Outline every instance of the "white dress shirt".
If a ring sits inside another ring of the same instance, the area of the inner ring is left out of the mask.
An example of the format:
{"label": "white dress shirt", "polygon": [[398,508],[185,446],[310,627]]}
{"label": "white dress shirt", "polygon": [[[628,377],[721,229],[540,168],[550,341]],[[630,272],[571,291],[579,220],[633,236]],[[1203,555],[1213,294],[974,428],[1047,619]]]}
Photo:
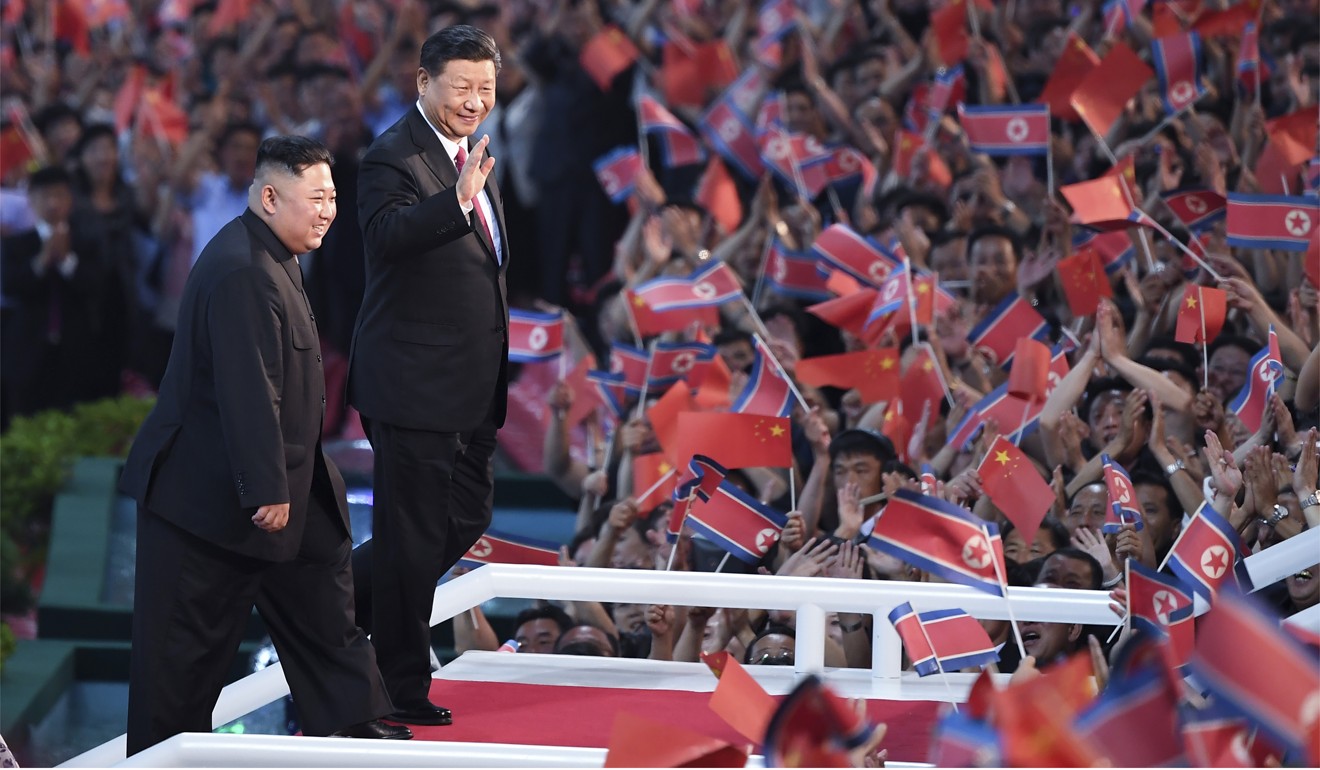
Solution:
{"label": "white dress shirt", "polygon": [[[483,186],[475,200],[481,207],[482,215],[489,229],[496,257],[497,263],[502,263],[502,240],[494,213],[493,207]],[[426,115],[419,100],[416,104],[418,110],[439,139],[451,161],[457,169],[456,157],[459,147],[463,147],[465,153],[470,152],[466,137],[457,142],[452,141],[436,128]],[[465,214],[471,216],[472,203],[464,206],[460,203]]]}

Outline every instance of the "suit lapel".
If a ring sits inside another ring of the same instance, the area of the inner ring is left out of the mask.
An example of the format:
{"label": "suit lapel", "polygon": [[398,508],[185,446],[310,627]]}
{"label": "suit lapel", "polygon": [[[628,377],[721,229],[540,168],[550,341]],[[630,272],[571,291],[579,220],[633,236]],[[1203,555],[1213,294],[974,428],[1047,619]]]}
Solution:
{"label": "suit lapel", "polygon": [[[421,150],[421,156],[432,173],[445,189],[456,185],[459,173],[440,140],[415,105],[409,111],[409,124],[414,144]],[[487,178],[485,190],[495,214],[501,234],[505,232],[501,207],[494,205],[497,199],[498,191],[492,175]],[[488,257],[502,265],[504,260],[496,258],[493,242],[481,226],[474,211],[473,215],[474,219],[473,224],[479,241],[485,247]]]}

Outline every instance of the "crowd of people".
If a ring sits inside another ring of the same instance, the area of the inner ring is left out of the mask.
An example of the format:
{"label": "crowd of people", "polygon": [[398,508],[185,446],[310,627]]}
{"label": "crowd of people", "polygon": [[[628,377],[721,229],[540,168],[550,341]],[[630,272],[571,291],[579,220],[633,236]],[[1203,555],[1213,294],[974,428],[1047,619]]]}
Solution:
{"label": "crowd of people", "polygon": [[[5,2],[3,17],[3,368],[4,419],[161,384],[184,280],[205,243],[245,208],[262,137],[291,133],[316,138],[331,150],[340,219],[301,263],[328,373],[326,435],[360,431],[343,403],[343,373],[366,283],[357,175],[365,148],[415,103],[418,49],[429,33],[462,22],[489,31],[502,53],[495,108],[482,124],[502,197],[510,305],[574,318],[560,362],[512,364],[512,396],[545,404],[544,417],[512,435],[540,445],[540,469],[579,504],[574,538],[561,551],[560,564],[628,569],[694,569],[898,581],[946,580],[948,576],[869,544],[885,509],[902,491],[946,502],[1000,528],[1008,585],[1122,591],[1130,563],[1165,571],[1178,536],[1209,508],[1232,527],[1246,552],[1263,550],[1320,524],[1315,449],[1320,413],[1320,247],[1316,238],[1320,48],[1316,0],[1101,2],[741,2],[734,0],[520,0],[496,3],[402,0],[49,3]],[[647,467],[684,468],[692,456],[674,456],[668,384],[650,381],[658,344],[691,343],[714,351],[703,382],[679,380],[692,411],[741,411],[769,375],[791,383],[794,398],[762,415],[788,418],[792,463],[728,469],[724,482],[786,521],[754,561],[728,560],[714,538],[667,532],[676,503],[657,499]],[[724,649],[750,664],[793,664],[795,617],[751,608],[540,603],[516,619],[520,651],[687,660]],[[1110,649],[1101,629],[1023,622],[1019,647],[1007,622],[982,621],[1006,673],[1024,665],[1044,669],[1078,651]],[[1052,494],[1035,531],[990,498],[983,460],[998,437],[1014,443]],[[983,147],[971,115],[1046,103],[1048,132],[1036,154]],[[1032,396],[1005,390],[1014,367],[987,330],[1024,311],[1036,320],[1011,332],[1047,344],[1048,386]],[[1292,242],[1245,242],[1231,208],[1254,195],[1281,195],[1305,217]],[[683,279],[722,261],[743,291],[666,310],[647,305],[657,278]],[[870,350],[895,352],[892,389],[820,378],[811,359]],[[869,667],[874,617],[830,615],[826,665]],[[1320,563],[1256,592],[1280,617],[1320,602]],[[1118,178],[1131,216],[1125,226],[1091,215],[1071,184]],[[1128,55],[1152,67],[1096,119],[1108,96],[1085,74]],[[501,641],[479,611],[454,619],[458,649],[498,649]],[[1138,516],[1105,527],[1114,497],[1109,466],[1127,470]],[[591,367],[624,375],[629,352],[649,361],[645,377],[616,390],[578,375]],[[599,169],[620,148],[641,151],[621,190]],[[1078,293],[1064,269],[1080,253],[1092,260],[1091,289]],[[1224,300],[1185,335],[1186,312],[1217,288]],[[1191,40],[1192,76],[1176,81],[1174,42]],[[840,233],[883,266],[870,273],[838,246]],[[917,285],[939,296],[919,314]],[[518,449],[501,446],[499,462],[516,467]],[[711,118],[719,107],[736,113],[736,126]]]}

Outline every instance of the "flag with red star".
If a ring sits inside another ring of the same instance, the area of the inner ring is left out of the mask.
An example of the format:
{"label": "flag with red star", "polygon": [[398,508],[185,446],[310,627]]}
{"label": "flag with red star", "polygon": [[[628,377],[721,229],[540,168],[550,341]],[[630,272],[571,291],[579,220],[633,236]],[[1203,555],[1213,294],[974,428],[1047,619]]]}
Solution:
{"label": "flag with red star", "polygon": [[639,510],[644,515],[673,496],[678,484],[676,469],[666,456],[660,452],[636,455],[632,462],[632,487],[636,496],[648,493],[637,501]]}
{"label": "flag with red star", "polygon": [[1250,361],[1247,378],[1241,390],[1225,408],[1235,414],[1251,432],[1257,431],[1263,422],[1265,413],[1269,406],[1269,400],[1282,380],[1284,373],[1276,332],[1271,324],[1268,334],[1268,343]]}
{"label": "flag with red star", "polygon": [[899,489],[892,496],[877,518],[867,545],[950,581],[1000,596],[1004,595],[1004,566],[1002,546],[996,525],[978,519],[964,509],[938,498],[919,494],[906,489]]}
{"label": "flag with red star", "polygon": [[542,540],[504,533],[488,529],[464,555],[458,563],[460,567],[475,568],[485,564],[521,564],[557,566],[559,562],[559,548],[557,544]]}
{"label": "flag with red star", "polygon": [[695,385],[704,369],[710,365],[718,353],[713,345],[691,342],[655,342],[649,361],[647,385],[649,391],[654,391],[668,387],[681,380],[686,380],[690,385]]}
{"label": "flag with red star", "polygon": [[787,521],[786,516],[725,480],[721,482],[708,500],[694,503],[688,509],[687,526],[740,561],[750,564],[759,562],[776,542]]}
{"label": "flag with red star", "polygon": [[1167,559],[1170,568],[1193,592],[1211,602],[1224,585],[1235,582],[1241,590],[1251,590],[1251,581],[1242,562],[1247,553],[1238,533],[1209,503],[1202,503],[1173,545]]}
{"label": "flag with red star", "polygon": [[608,92],[615,77],[632,65],[639,55],[639,50],[623,31],[613,24],[604,27],[583,46],[579,56],[579,60],[582,68],[602,91]]}
{"label": "flag with red star", "polygon": [[545,313],[511,309],[509,313],[509,358],[510,362],[529,363],[548,361],[558,357],[563,351],[565,325],[563,312]]}
{"label": "flag with red star", "polygon": [[1309,246],[1309,237],[1320,222],[1320,199],[1308,196],[1268,195],[1229,193],[1227,197],[1227,239],[1230,246],[1252,249],[1275,249],[1304,252]]}
{"label": "flag with red star", "polygon": [[888,618],[898,632],[913,668],[921,677],[936,673],[954,673],[964,668],[977,667],[999,660],[999,651],[978,621],[962,610],[955,608],[917,613],[909,602],[904,602],[889,613]]}
{"label": "flag with red star", "polygon": [[794,396],[791,385],[768,347],[758,338],[755,343],[754,360],[748,381],[742,392],[730,408],[731,413],[752,414],[786,417],[791,414],[794,401]]}
{"label": "flag with red star", "polygon": [[1226,199],[1214,191],[1201,189],[1169,194],[1163,201],[1189,231],[1199,231],[1226,216]]}
{"label": "flag with red star", "polygon": [[1036,309],[1013,291],[982,320],[967,333],[967,340],[972,348],[986,357],[991,365],[997,364],[1006,370],[1010,368],[1018,339],[1026,338],[1043,340],[1048,338],[1049,325]]}
{"label": "flag with red star", "polygon": [[806,251],[794,251],[787,248],[777,237],[771,241],[766,260],[765,277],[766,283],[773,291],[788,297],[816,302],[828,300],[833,296],[826,285],[826,277],[822,275],[812,254]]}
{"label": "flag with red star", "polygon": [[875,288],[880,287],[891,272],[901,264],[878,243],[859,234],[846,225],[836,223],[823,230],[812,244],[812,252],[826,263],[849,274],[866,285]]}
{"label": "flag with red star", "polygon": [[1117,534],[1127,525],[1133,525],[1138,532],[1144,528],[1144,522],[1130,477],[1124,468],[1107,454],[1102,453],[1103,473],[1109,501],[1102,530],[1106,534]]}
{"label": "flag with red star", "polygon": [[594,161],[593,168],[598,181],[606,195],[616,204],[623,203],[634,190],[642,167],[640,155],[635,147],[619,147]]}
{"label": "flag with red star", "polygon": [[1181,667],[1190,658],[1194,640],[1193,597],[1174,579],[1154,571],[1135,560],[1129,559],[1127,565],[1129,572],[1127,578],[1127,610],[1132,628],[1152,634],[1168,638],[1172,658],[1169,662],[1172,667]]}
{"label": "flag with red star", "polygon": [[1197,32],[1187,32],[1160,38],[1151,42],[1151,53],[1166,114],[1176,115],[1196,102],[1207,91],[1202,76],[1202,40]]}
{"label": "flag with red star", "polygon": [[995,438],[978,469],[982,482],[982,488],[992,501],[1029,541],[1034,535],[1054,501],[1054,492],[1024,453],[1001,435]]}

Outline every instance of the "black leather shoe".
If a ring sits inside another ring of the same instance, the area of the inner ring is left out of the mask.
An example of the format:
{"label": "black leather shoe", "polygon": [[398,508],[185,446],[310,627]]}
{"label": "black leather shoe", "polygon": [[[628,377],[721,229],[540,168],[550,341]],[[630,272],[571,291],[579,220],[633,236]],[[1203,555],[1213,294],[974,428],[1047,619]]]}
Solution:
{"label": "black leather shoe", "polygon": [[388,720],[409,724],[442,726],[452,724],[452,715],[449,709],[435,705],[426,700],[421,703],[402,708],[385,718]]}
{"label": "black leather shoe", "polygon": [[386,723],[380,720],[371,720],[345,728],[335,733],[334,736],[363,739],[405,740],[413,738],[413,732],[405,726]]}

